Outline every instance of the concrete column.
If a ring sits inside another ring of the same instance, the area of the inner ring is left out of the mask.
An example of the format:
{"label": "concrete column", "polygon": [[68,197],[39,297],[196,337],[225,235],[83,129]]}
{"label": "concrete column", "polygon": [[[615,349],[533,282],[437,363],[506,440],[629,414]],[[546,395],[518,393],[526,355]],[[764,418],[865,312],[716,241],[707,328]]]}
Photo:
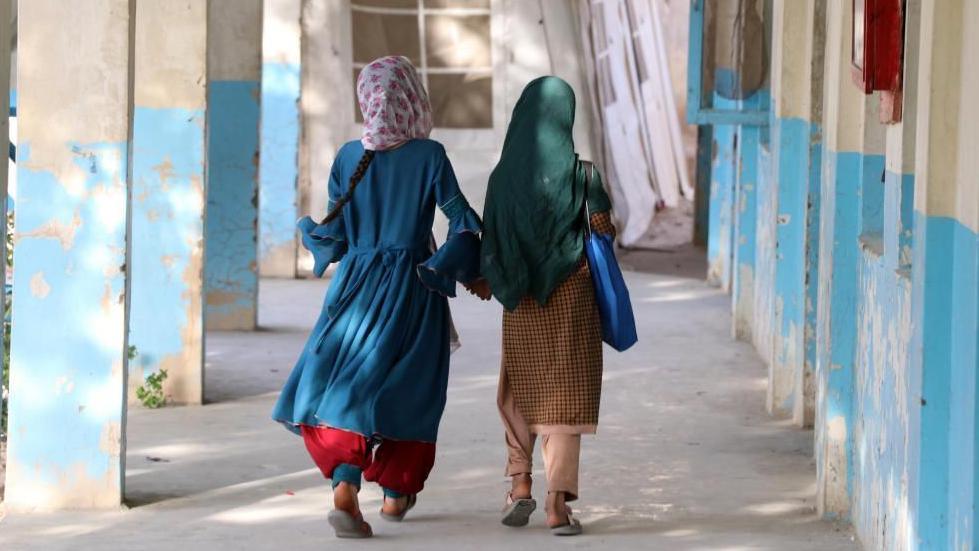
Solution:
{"label": "concrete column", "polygon": [[121,505],[124,482],[127,346],[127,169],[130,137],[132,24],[132,0],[95,0],[74,4],[70,10],[59,0],[35,0],[19,3],[18,82],[18,191],[11,361],[11,389],[5,506],[14,509],[110,508]]}
{"label": "concrete column", "polygon": [[[738,154],[736,139],[737,125],[713,125],[712,134],[713,139],[709,205],[707,250],[708,264],[707,283],[730,291],[732,279],[731,273],[733,257],[734,215],[736,169]],[[723,98],[715,93],[713,104],[716,109],[736,109],[737,101]]]}
{"label": "concrete column", "polygon": [[977,489],[976,460],[977,432],[976,375],[977,309],[979,229],[979,185],[977,181],[979,133],[974,122],[979,113],[974,103],[979,87],[973,61],[979,29],[979,9],[970,1],[952,0],[945,2],[923,2],[921,9],[920,59],[915,166],[915,206],[912,264],[911,318],[913,330],[911,350],[911,390],[919,406],[911,410],[909,439],[913,450],[910,499],[914,508],[914,531],[919,549],[971,549],[977,539],[976,506]]}
{"label": "concrete column", "polygon": [[699,125],[697,129],[697,149],[696,159],[694,211],[694,235],[693,240],[695,246],[707,247],[709,228],[709,204],[711,173],[711,161],[713,137],[712,133],[713,125]]}
{"label": "concrete column", "polygon": [[298,217],[298,171],[300,132],[300,28],[301,0],[264,0],[261,117],[261,152],[259,202],[259,269],[262,276],[291,278],[296,276],[297,258],[296,221]]}
{"label": "concrete column", "polygon": [[259,139],[262,33],[262,0],[210,0],[208,8],[207,65],[208,97],[207,129],[207,205],[205,254],[206,328],[217,330],[248,330],[256,328],[257,319],[258,263],[257,251]]}
{"label": "concrete column", "polygon": [[[359,136],[354,115],[355,100],[354,95],[352,60],[351,16],[348,3],[328,0],[304,0],[302,8],[301,87],[301,114],[302,140],[300,145],[299,178],[299,212],[317,219],[325,215],[328,201],[327,183],[335,153],[343,143]],[[311,253],[300,247],[298,255],[298,274],[304,276],[311,275],[313,264]]]}
{"label": "concrete column", "polygon": [[816,332],[816,370],[815,453],[817,465],[817,508],[827,518],[848,518],[850,511],[850,493],[854,468],[853,442],[854,428],[853,400],[856,335],[857,272],[859,252],[859,190],[861,169],[862,125],[865,103],[863,94],[852,82],[850,70],[852,11],[847,0],[828,0],[826,8],[826,42],[824,72],[823,146],[820,196],[819,279]]}
{"label": "concrete column", "polygon": [[827,0],[812,0],[811,31],[808,35],[807,61],[810,68],[809,91],[808,177],[805,233],[804,326],[803,334],[804,356],[802,375],[796,382],[795,395],[800,398],[794,403],[793,418],[796,425],[802,427],[812,427],[815,420],[817,341],[816,337],[818,320],[819,283],[821,276],[819,269],[823,140],[822,129],[825,57],[827,43],[826,28],[826,18]]}
{"label": "concrete column", "polygon": [[774,357],[771,363],[767,404],[770,414],[792,418],[798,426],[812,424],[814,406],[811,367],[806,361],[807,306],[813,302],[807,292],[807,283],[818,257],[818,235],[810,221],[818,219],[818,183],[811,181],[813,169],[819,166],[818,127],[812,123],[813,106],[821,101],[822,68],[813,71],[813,55],[824,47],[824,37],[815,23],[817,0],[809,0],[802,2],[779,2],[774,5],[772,78],[774,114],[772,133],[774,173],[777,183],[776,248],[774,313]]}
{"label": "concrete column", "polygon": [[194,0],[178,3],[162,0],[142,0],[137,4],[135,61],[132,207],[130,341],[136,355],[130,363],[130,400],[134,399],[133,389],[144,382],[146,376],[166,369],[165,393],[174,403],[199,404],[203,402],[203,284],[206,81],[207,0]]}
{"label": "concrete column", "polygon": [[[732,302],[733,336],[738,339],[751,342],[753,337],[755,293],[755,270],[757,239],[758,190],[760,171],[760,140],[763,128],[755,125],[742,125],[737,128],[738,155],[735,173],[736,183],[734,216],[735,214],[734,261],[732,292]],[[768,90],[762,90],[740,103],[745,110],[758,110],[767,108],[770,100]]]}

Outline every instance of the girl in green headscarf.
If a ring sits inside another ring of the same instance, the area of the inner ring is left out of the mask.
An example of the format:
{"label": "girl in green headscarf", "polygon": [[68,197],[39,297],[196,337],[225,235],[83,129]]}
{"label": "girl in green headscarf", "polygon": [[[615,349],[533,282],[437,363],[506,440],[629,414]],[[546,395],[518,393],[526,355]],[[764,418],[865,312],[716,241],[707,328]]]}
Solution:
{"label": "girl in green headscarf", "polygon": [[525,526],[537,504],[531,497],[531,462],[535,438],[540,434],[548,482],[547,510],[548,524],[556,535],[580,534],[582,528],[565,503],[578,498],[578,461],[581,435],[596,432],[602,380],[602,342],[599,316],[584,248],[586,210],[594,230],[614,235],[609,213],[611,205],[598,172],[577,158],[572,137],[575,106],[574,90],[564,81],[555,77],[541,77],[527,85],[513,111],[499,163],[490,176],[484,214],[484,233],[480,267],[495,297],[503,304],[503,360],[497,401],[506,432],[508,456],[506,474],[513,479],[502,521],[508,526]]}

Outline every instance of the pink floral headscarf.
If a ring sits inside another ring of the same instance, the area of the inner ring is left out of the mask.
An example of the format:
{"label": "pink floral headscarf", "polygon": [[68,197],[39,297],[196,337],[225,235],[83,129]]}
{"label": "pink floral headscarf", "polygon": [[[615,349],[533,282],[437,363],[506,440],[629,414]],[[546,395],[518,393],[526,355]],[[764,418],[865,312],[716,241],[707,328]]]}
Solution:
{"label": "pink floral headscarf", "polygon": [[428,137],[433,127],[431,108],[428,95],[414,67],[407,58],[400,56],[388,56],[373,61],[360,72],[357,85],[357,95],[364,122],[361,142],[366,150],[385,150],[394,148],[412,139]]}

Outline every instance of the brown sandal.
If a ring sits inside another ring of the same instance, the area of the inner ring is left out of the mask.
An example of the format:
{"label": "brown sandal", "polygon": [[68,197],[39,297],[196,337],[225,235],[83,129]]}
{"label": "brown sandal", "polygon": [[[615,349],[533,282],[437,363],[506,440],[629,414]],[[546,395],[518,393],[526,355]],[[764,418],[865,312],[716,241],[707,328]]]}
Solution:
{"label": "brown sandal", "polygon": [[345,511],[337,509],[332,511],[328,515],[328,520],[330,524],[334,529],[336,537],[348,539],[362,539],[371,537],[373,534],[371,526],[363,519],[362,515],[357,517]]}
{"label": "brown sandal", "polygon": [[511,492],[507,492],[506,504],[503,510],[502,524],[512,527],[521,527],[526,526],[529,522],[530,515],[535,511],[537,505],[535,500],[531,498],[514,498]]}

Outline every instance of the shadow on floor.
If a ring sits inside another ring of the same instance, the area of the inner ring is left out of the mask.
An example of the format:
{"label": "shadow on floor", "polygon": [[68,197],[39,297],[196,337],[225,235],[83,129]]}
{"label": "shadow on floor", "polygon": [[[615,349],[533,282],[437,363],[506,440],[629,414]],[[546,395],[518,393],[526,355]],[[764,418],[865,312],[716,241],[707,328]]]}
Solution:
{"label": "shadow on floor", "polygon": [[688,243],[679,247],[670,249],[617,249],[617,255],[621,269],[649,274],[656,274],[686,279],[703,280],[707,272],[706,250]]}

